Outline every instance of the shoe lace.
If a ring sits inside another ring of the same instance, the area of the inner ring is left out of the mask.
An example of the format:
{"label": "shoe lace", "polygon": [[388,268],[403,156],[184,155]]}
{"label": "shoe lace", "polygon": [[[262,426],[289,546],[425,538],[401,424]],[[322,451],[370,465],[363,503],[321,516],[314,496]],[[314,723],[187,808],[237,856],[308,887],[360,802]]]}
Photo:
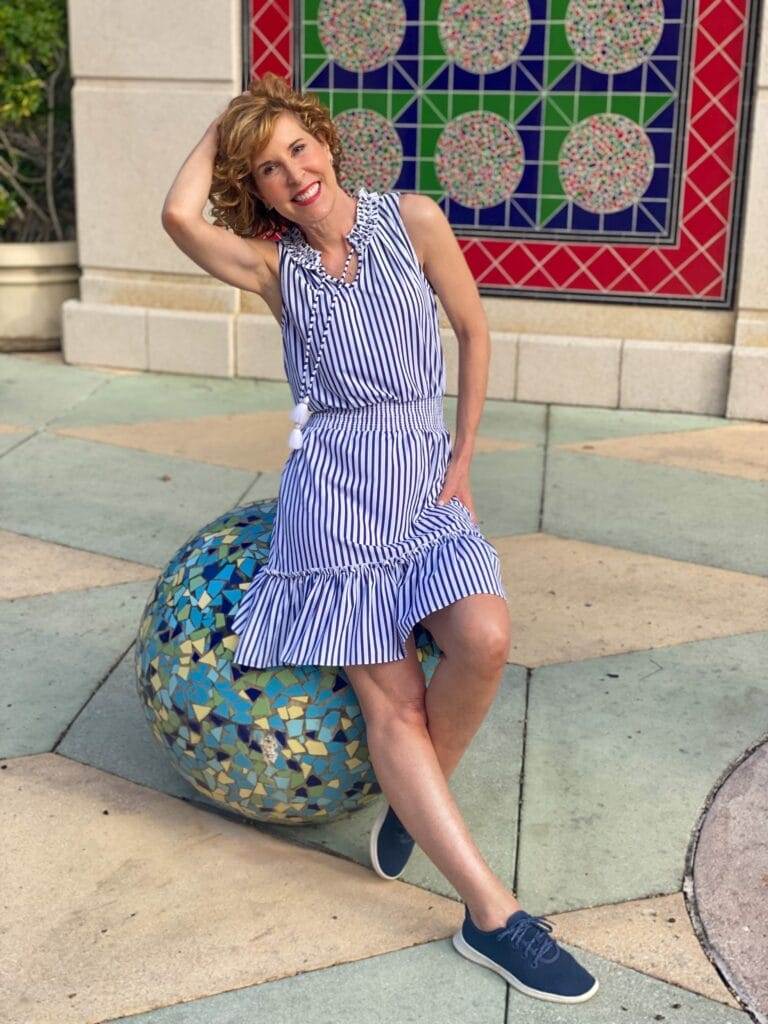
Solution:
{"label": "shoe lace", "polygon": [[[507,938],[513,945],[520,946],[528,928],[532,928],[534,933],[524,950],[524,954],[532,957],[532,963],[535,968],[540,963],[552,963],[558,958],[561,952],[555,941],[547,937],[547,933],[553,932],[553,925],[543,917],[535,917],[530,915],[519,920],[513,925],[505,928],[496,936],[497,942]],[[533,951],[538,942],[538,948]]]}

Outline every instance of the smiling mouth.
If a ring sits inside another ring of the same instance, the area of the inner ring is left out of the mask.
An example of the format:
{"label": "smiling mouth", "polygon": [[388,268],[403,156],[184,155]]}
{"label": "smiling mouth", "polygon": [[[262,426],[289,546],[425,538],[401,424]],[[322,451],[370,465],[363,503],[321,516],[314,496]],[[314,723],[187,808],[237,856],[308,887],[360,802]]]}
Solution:
{"label": "smiling mouth", "polygon": [[316,181],[301,192],[296,194],[291,201],[300,203],[304,202],[315,197],[320,188],[320,181]]}

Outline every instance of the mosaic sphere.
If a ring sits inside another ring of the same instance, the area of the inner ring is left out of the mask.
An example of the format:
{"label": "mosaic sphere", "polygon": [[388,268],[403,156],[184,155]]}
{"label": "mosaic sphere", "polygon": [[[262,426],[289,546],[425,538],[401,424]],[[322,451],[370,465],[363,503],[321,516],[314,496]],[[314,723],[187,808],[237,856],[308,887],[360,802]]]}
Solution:
{"label": "mosaic sphere", "polygon": [[[358,700],[342,668],[326,666],[275,666],[255,670],[232,663],[238,637],[228,628],[255,573],[267,560],[278,499],[266,499],[230,510],[202,528],[176,552],[158,578],[143,611],[135,646],[134,667],[143,710],[155,737],[178,772],[199,792],[234,812],[259,821],[298,825],[328,822],[365,806],[382,793],[368,756],[365,724]],[[417,652],[427,683],[431,677],[441,653],[428,630],[419,623],[414,630]]]}

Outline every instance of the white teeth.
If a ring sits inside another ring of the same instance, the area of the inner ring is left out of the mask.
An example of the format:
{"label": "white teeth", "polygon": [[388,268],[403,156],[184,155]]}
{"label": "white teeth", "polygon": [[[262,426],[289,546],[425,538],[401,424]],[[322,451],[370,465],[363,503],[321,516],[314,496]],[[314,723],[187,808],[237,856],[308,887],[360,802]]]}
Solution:
{"label": "white teeth", "polygon": [[294,199],[299,201],[304,200],[309,198],[313,195],[318,191],[320,186],[319,182],[315,182],[312,186],[300,193],[295,196]]}

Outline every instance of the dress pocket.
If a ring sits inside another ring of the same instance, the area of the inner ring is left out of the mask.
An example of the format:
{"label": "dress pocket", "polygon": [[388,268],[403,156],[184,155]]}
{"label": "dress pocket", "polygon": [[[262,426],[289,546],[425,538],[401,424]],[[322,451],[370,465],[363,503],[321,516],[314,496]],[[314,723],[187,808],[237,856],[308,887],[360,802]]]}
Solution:
{"label": "dress pocket", "polygon": [[459,497],[455,495],[449,500],[455,503],[461,511],[462,510],[465,515],[473,525],[476,525],[469,509],[466,505]]}

